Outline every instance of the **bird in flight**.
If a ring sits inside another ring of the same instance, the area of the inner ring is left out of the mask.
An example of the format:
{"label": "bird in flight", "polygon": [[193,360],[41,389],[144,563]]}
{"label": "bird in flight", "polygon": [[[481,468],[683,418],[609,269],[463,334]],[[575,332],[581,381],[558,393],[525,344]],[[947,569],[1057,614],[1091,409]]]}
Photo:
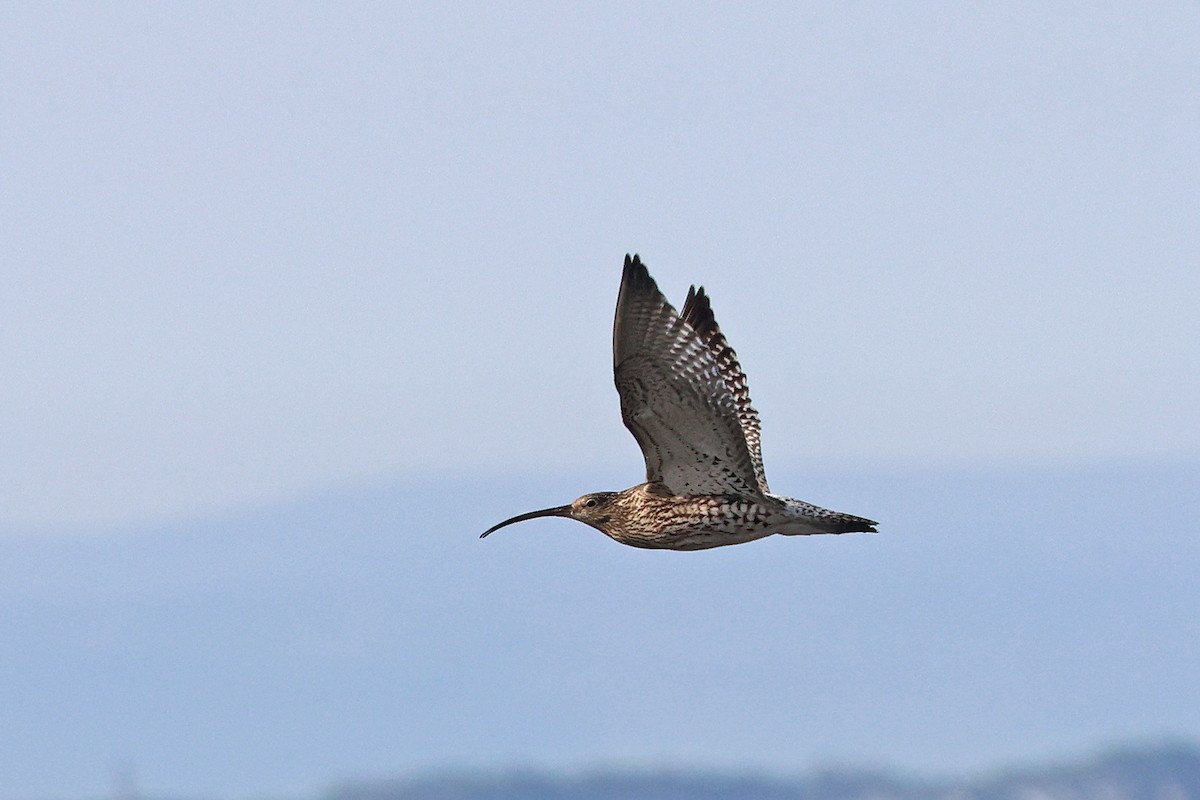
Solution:
{"label": "bird in flight", "polygon": [[680,314],[667,301],[637,255],[626,256],[617,303],[613,334],[614,372],[624,424],[636,438],[646,461],[646,482],[620,492],[591,492],[566,505],[520,514],[487,529],[482,538],[507,525],[541,517],[567,517],[594,527],[620,543],[642,548],[696,550],[748,542],[775,534],[794,535],[876,532],[876,522],[770,493],[762,466],[759,416],[751,404],[746,377],[716,321],[705,289],[692,286]]}

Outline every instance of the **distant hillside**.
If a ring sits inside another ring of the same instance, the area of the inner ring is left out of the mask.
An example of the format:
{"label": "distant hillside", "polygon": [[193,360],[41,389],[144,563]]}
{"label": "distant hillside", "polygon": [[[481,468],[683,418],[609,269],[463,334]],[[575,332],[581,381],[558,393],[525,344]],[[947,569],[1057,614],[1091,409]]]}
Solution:
{"label": "distant hillside", "polygon": [[825,771],[793,779],[678,772],[648,773],[595,773],[572,778],[530,773],[489,776],[444,776],[415,780],[349,784],[336,788],[322,800],[1200,800],[1200,749],[1185,744],[1151,748],[1119,750],[1076,764],[1021,769],[960,781],[927,781],[868,771]]}
{"label": "distant hillside", "polygon": [[[114,763],[133,765],[147,797],[310,798],[343,777],[415,776],[447,764],[497,772],[531,763],[551,773],[482,782],[451,779],[355,789],[398,797],[866,797],[992,797],[1011,782],[912,782],[910,775],[978,775],[981,767],[1028,763],[1029,754],[1080,752],[1098,742],[1144,741],[1164,733],[1199,743],[1200,608],[1199,463],[1055,468],[884,470],[843,479],[777,470],[779,486],[798,486],[804,498],[887,521],[879,536],[782,538],[698,553],[658,553],[619,546],[582,524],[547,520],[481,541],[478,534],[500,518],[629,480],[598,475],[483,476],[341,490],[220,516],[125,530],[0,532],[0,800],[97,798]],[[694,764],[727,778],[674,774],[557,779],[569,765]],[[838,764],[897,764],[909,773],[794,777],[813,763],[836,758]],[[790,780],[744,780],[743,764]],[[1049,785],[1058,775],[1027,775]]]}

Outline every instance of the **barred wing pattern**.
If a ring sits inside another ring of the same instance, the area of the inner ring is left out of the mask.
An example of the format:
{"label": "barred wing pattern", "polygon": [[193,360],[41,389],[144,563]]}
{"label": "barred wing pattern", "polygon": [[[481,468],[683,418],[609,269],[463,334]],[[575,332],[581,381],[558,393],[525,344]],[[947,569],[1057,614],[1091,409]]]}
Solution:
{"label": "barred wing pattern", "polygon": [[[740,368],[716,326],[705,296],[703,302],[710,325],[696,298],[690,298],[692,314],[704,333],[679,316],[660,291],[637,255],[626,258],[614,325],[614,375],[624,423],[637,440],[645,458],[648,482],[660,482],[676,495],[759,495],[765,488],[758,449],[758,416],[751,407]],[[754,445],[748,444],[747,430],[753,431]],[[752,420],[752,428],[743,428],[743,418]],[[732,384],[725,375],[740,376]]]}
{"label": "barred wing pattern", "polygon": [[751,403],[747,379],[738,361],[735,353],[720,330],[711,307],[710,301],[703,288],[692,287],[684,304],[681,316],[705,343],[717,364],[724,382],[734,397],[737,416],[748,449],[759,490],[764,494],[769,492],[761,456],[761,428],[759,416]]}

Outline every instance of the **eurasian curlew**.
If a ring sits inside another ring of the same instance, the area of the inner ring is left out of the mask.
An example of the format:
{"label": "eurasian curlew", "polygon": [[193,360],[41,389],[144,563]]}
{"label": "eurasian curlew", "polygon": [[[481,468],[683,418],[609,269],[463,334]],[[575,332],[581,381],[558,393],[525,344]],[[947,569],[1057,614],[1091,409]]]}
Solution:
{"label": "eurasian curlew", "polygon": [[538,517],[559,516],[584,522],[623,544],[644,548],[696,550],[747,542],[775,534],[796,535],[876,532],[872,521],[770,493],[762,466],[759,417],[750,400],[747,382],[735,354],[718,327],[704,288],[691,288],[680,315],[666,300],[637,255],[626,256],[614,323],[614,372],[624,423],[638,441],[646,462],[646,482],[623,491],[589,493],[566,505],[520,514],[487,529],[481,538],[502,527]]}

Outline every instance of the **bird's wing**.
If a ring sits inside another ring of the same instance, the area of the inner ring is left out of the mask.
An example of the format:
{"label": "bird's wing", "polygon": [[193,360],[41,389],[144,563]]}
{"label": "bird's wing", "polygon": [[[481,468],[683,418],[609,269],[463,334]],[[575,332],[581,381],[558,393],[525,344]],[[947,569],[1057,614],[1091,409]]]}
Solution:
{"label": "bird's wing", "polygon": [[623,420],[641,447],[647,466],[647,481],[663,483],[675,494],[760,494],[759,476],[739,416],[740,404],[708,342],[666,300],[638,257],[626,257],[614,326],[614,375],[621,402]]}
{"label": "bird's wing", "polygon": [[721,376],[732,395],[736,406],[736,415],[745,440],[759,489],[764,494],[769,492],[761,456],[761,426],[759,417],[751,402],[747,379],[737,359],[735,351],[731,348],[716,321],[709,299],[702,286],[698,290],[693,287],[689,292],[681,313],[682,319],[688,323],[708,348],[719,369]]}

